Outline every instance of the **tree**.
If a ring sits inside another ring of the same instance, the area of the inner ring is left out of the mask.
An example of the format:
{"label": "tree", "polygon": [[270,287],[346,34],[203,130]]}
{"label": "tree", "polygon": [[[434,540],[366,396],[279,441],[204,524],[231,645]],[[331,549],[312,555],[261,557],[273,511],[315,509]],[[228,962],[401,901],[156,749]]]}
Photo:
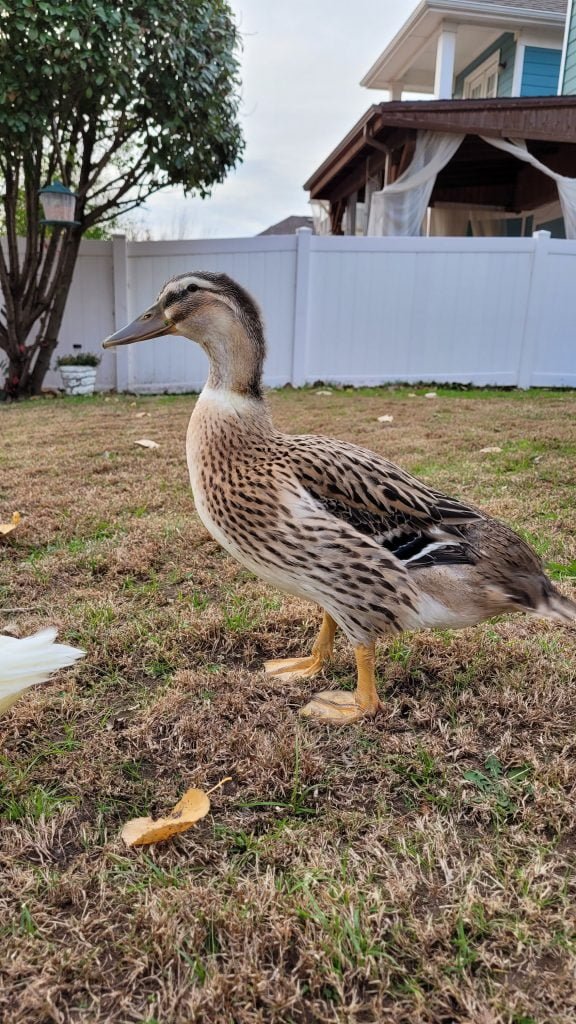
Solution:
{"label": "tree", "polygon": [[[8,358],[5,390],[14,397],[38,393],[56,345],[82,235],[137,207],[169,183],[206,197],[213,183],[221,181],[241,156],[243,142],[238,120],[238,35],[227,0],[69,0],[0,0],[0,177],[4,187],[0,283],[5,301],[0,317],[0,347]],[[55,178],[77,193],[76,228],[46,228],[42,223],[37,190]]]}

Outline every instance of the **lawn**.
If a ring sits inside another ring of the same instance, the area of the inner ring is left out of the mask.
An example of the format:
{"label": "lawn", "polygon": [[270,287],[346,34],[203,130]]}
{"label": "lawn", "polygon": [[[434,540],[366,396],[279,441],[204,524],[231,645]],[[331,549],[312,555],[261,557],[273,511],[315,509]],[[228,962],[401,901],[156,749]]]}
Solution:
{"label": "lawn", "polygon": [[[317,1022],[416,1024],[572,1024],[576,1015],[576,805],[575,631],[521,616],[503,618],[469,630],[407,634],[379,647],[379,678],[386,709],[375,719],[349,728],[330,728],[298,719],[297,711],[323,681],[280,683],[264,676],[263,659],[307,653],[317,628],[318,610],[266,588],[219,549],[196,518],[187,478],[183,440],[194,397],[111,397],[82,400],[48,399],[0,408],[0,522],[20,510],[22,522],[0,549],[0,628],[22,634],[53,622],[64,639],[88,650],[85,660],[24,699],[0,723],[0,1018],[11,1024],[295,1024]],[[376,449],[439,488],[473,501],[512,524],[535,545],[567,595],[576,587],[575,393],[439,392],[434,400],[402,389],[320,394],[287,390],[270,396],[276,423],[287,431],[329,433]],[[188,833],[160,846],[128,851],[118,835],[125,819],[169,809],[189,785],[207,789],[227,774],[234,780],[213,794],[211,813]],[[327,681],[354,686],[352,652],[342,638]],[[142,437],[159,442],[153,451],[133,444]]]}

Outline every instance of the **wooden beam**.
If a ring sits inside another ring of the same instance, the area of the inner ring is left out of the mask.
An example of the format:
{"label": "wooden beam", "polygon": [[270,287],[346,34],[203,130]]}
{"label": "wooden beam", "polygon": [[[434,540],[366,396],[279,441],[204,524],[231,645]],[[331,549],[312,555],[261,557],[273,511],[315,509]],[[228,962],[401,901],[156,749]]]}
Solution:
{"label": "wooden beam", "polygon": [[366,179],[368,160],[370,159],[370,170],[372,171],[381,169],[384,166],[386,158],[384,154],[374,155],[370,158],[367,154],[361,161],[357,161],[356,165],[351,173],[333,183],[332,187],[326,191],[322,198],[328,198],[332,203],[342,199],[346,199],[353,193],[364,187]]}
{"label": "wooden beam", "polygon": [[576,97],[522,97],[473,100],[438,100],[390,102],[372,106],[305,184],[313,198],[327,198],[327,190],[335,177],[349,170],[356,157],[367,149],[364,132],[381,145],[392,147],[395,132],[414,134],[415,130],[423,129],[500,137],[521,138],[576,145]]}

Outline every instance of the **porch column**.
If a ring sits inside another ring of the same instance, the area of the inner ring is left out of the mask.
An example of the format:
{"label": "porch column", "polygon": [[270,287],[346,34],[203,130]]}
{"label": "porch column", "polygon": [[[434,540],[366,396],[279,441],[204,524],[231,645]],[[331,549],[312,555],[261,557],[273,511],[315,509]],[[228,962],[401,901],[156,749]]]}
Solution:
{"label": "porch column", "polygon": [[456,43],[457,25],[444,23],[442,27],[438,38],[435,71],[434,94],[436,99],[452,99],[455,62]]}
{"label": "porch column", "polygon": [[390,101],[401,101],[403,93],[403,84],[400,82],[391,82],[389,89],[389,95]]}

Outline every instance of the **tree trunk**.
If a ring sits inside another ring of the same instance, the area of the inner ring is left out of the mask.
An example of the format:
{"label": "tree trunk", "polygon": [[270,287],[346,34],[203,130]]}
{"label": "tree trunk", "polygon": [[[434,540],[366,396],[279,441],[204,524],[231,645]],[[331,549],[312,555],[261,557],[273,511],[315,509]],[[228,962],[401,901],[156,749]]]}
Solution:
{"label": "tree trunk", "polygon": [[44,378],[50,367],[50,360],[58,344],[58,337],[77,259],[82,236],[80,231],[76,229],[71,229],[69,237],[64,240],[64,245],[61,262],[57,270],[58,276],[58,284],[53,299],[47,321],[44,325],[37,343],[38,356],[30,372],[25,374],[21,384],[21,395],[37,395],[41,393]]}
{"label": "tree trunk", "polygon": [[[39,394],[56,347],[83,232],[82,224],[68,228],[55,226],[49,235],[39,218],[37,189],[41,167],[36,167],[28,167],[24,183],[26,210],[26,237],[18,237],[18,209],[22,202],[20,167],[6,171],[6,193],[2,200],[6,239],[0,248],[0,286],[5,305],[0,320],[0,366],[5,372],[4,393],[11,400]],[[83,200],[77,202],[77,217],[82,222],[84,209]]]}
{"label": "tree trunk", "polygon": [[[45,376],[50,367],[51,358],[58,344],[58,336],[64,313],[78,252],[80,238],[76,241],[70,241],[69,251],[62,263],[57,288],[49,308],[41,313],[29,327],[8,331],[7,344],[2,346],[7,362],[4,390],[8,398],[15,400],[40,394]],[[40,320],[38,335],[31,343],[28,339],[31,331]]]}

